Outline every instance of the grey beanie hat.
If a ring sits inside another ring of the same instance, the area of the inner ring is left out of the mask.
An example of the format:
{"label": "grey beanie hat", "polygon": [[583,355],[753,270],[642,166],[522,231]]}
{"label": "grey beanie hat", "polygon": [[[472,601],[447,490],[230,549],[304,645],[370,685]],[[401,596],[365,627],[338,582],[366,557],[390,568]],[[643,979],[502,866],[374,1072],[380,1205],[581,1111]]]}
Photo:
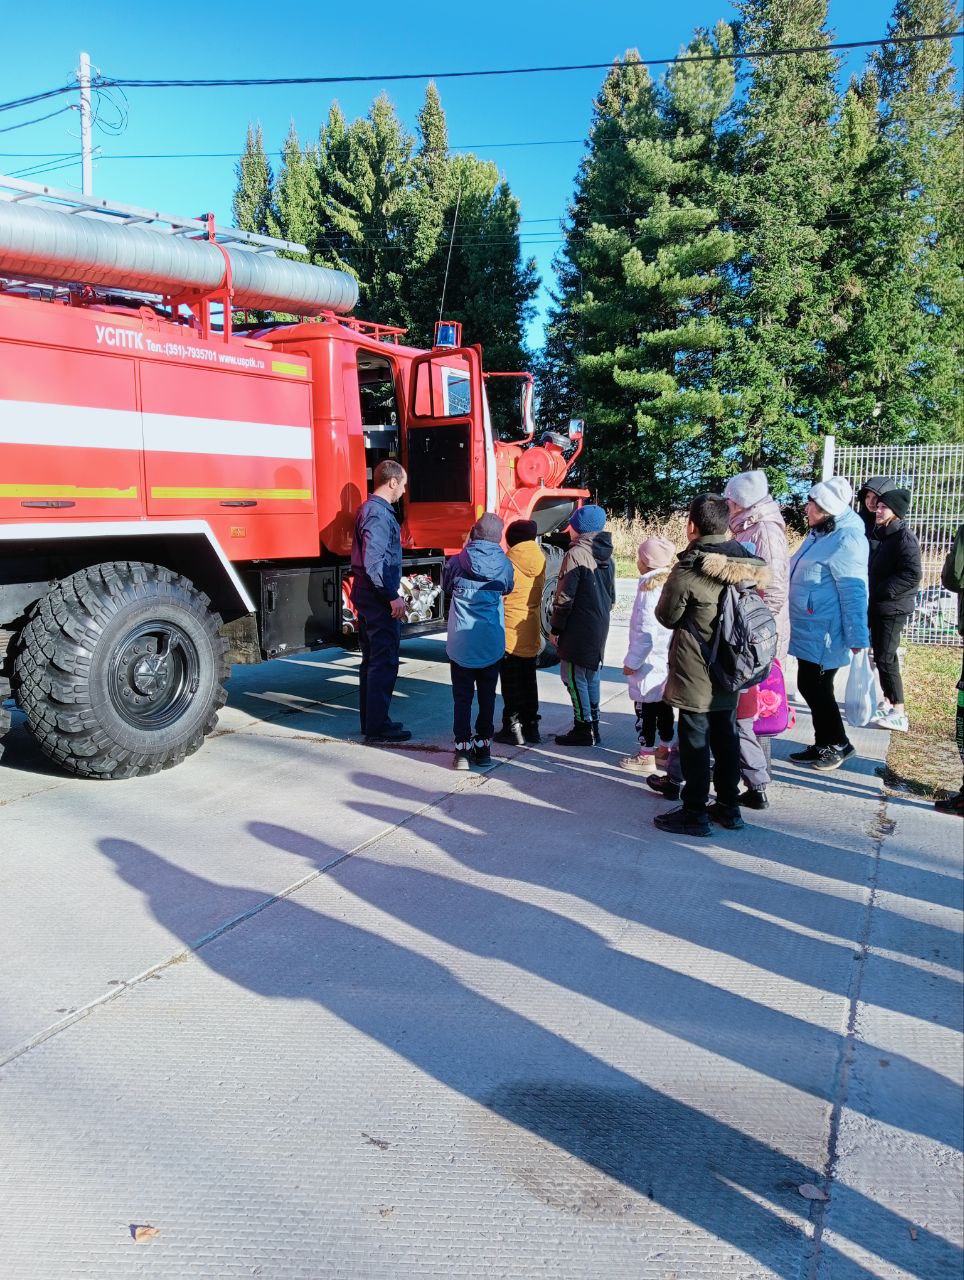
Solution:
{"label": "grey beanie hat", "polygon": [[723,496],[736,504],[742,510],[752,507],[756,503],[760,501],[768,495],[769,487],[766,475],[762,470],[754,470],[741,473],[729,479],[725,487]]}
{"label": "grey beanie hat", "polygon": [[471,529],[470,536],[471,540],[483,540],[501,544],[504,528],[503,520],[497,515],[486,511],[476,522]]}

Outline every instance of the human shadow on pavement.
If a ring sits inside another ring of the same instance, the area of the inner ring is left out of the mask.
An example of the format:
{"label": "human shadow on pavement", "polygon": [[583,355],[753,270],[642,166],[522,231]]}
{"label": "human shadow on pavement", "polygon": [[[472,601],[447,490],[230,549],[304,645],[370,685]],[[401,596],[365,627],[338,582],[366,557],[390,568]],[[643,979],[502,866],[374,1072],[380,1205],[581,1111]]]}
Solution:
{"label": "human shadow on pavement", "polygon": [[[685,973],[622,951],[602,934],[562,914],[492,889],[412,866],[386,865],[359,853],[330,871],[329,876],[375,907],[430,936],[475,955],[500,960],[646,1024],[658,1031],[688,1042],[827,1101],[832,1101],[838,1060],[844,1049],[843,1037],[825,1027]],[[961,1143],[961,1092],[950,1080],[897,1052],[865,1044],[866,1056],[888,1061],[888,1110],[857,1095],[848,1104],[896,1127],[946,1143]],[[253,823],[250,832],[275,847],[314,859],[325,858],[326,847],[306,834],[268,824]],[[413,836],[439,841],[428,814],[420,814],[410,826]]]}
{"label": "human shadow on pavement", "polygon": [[[639,835],[626,834],[626,816],[615,795],[607,812],[624,830],[602,827],[597,814],[591,828],[584,814],[572,808],[572,789],[566,782],[548,794],[549,780],[536,811],[526,799],[505,799],[489,788],[473,792],[471,818],[462,810],[461,822],[475,821],[476,835],[467,835],[445,819],[451,799],[420,815],[410,825],[447,855],[474,871],[519,880],[574,895],[615,914],[666,934],[731,956],[766,971],[849,999],[854,958],[867,909],[863,901],[780,881],[765,872],[718,864],[711,855],[719,842],[766,861],[776,849],[778,861],[834,876],[822,845],[751,825],[739,833],[719,832],[713,842],[670,838],[648,826],[649,811],[659,812],[658,801],[639,813]],[[935,1022],[958,1030],[960,1021],[960,987],[956,982],[889,956],[876,954],[881,1006],[916,1018],[936,1004]],[[393,796],[416,802],[421,794],[417,786],[359,773],[353,780],[387,802],[351,802],[359,813],[391,822]],[[909,940],[906,929],[892,931],[907,946],[920,944],[931,959],[932,940],[953,956],[961,946],[958,932],[928,924],[927,939]],[[651,855],[625,872],[606,847],[606,836],[629,839]],[[905,918],[878,904],[874,913],[879,929],[905,925]],[[871,860],[864,858],[847,869],[850,874],[864,873],[855,883],[869,884]],[[845,864],[848,856],[835,849],[830,860]],[[538,821],[538,837],[531,838],[532,822]]]}
{"label": "human shadow on pavement", "polygon": [[[463,1110],[463,1124],[471,1127],[474,1154],[496,1167],[498,1176],[551,1205],[581,1169],[595,1171],[594,1202],[632,1193],[634,1207],[644,1215],[649,1200],[748,1254],[786,1280],[796,1280],[811,1243],[798,1186],[821,1182],[821,1172],[705,1113],[664,1094],[464,984],[446,967],[378,933],[286,898],[261,911],[256,918],[210,941],[196,955],[200,963],[229,981],[268,1000],[298,1000],[319,1005],[474,1105]],[[959,1258],[946,1242],[922,1227],[911,1244],[910,1223],[863,1196],[852,1222],[861,1243],[909,1273],[929,1280],[958,1274]],[[144,893],[162,925],[173,896],[206,894],[214,887],[206,878],[172,865],[148,849],[123,839],[107,838],[98,846],[130,885],[165,884],[163,896]],[[520,1179],[517,1172],[557,1151],[579,1160],[548,1187]],[[827,1244],[821,1249],[835,1280],[873,1280],[874,1272]],[[296,1051],[300,1060],[328,1052],[333,1025],[327,1020],[317,1033],[325,1043],[313,1043],[311,1019],[305,1018]]]}

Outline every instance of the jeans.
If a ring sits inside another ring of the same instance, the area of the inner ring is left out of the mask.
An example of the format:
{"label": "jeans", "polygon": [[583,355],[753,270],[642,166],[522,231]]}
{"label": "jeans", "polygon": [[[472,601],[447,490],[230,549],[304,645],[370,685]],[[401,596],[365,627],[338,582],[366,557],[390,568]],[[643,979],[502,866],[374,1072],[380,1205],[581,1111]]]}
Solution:
{"label": "jeans", "polygon": [[468,668],[450,660],[450,667],[454,704],[453,732],[456,742],[468,742],[472,740],[471,715],[474,695],[478,697],[478,713],[475,726],[475,739],[490,741],[494,730],[494,717],[496,693],[501,664],[501,660],[483,668]]}
{"label": "jeans", "polygon": [[401,630],[400,622],[392,618],[389,605],[356,581],[352,596],[358,615],[359,637],[362,660],[359,675],[359,708],[362,734],[374,735],[384,731],[388,726],[390,704],[398,673]]}
{"label": "jeans", "polygon": [[646,703],[638,702],[634,703],[636,718],[636,733],[641,748],[652,748],[656,745],[657,734],[661,743],[666,744],[672,741],[675,730],[674,708],[664,701]]}
{"label": "jeans", "polygon": [[904,692],[897,655],[898,648],[902,631],[908,619],[908,615],[902,614],[891,616],[870,616],[870,631],[874,660],[884,695],[891,704],[904,704]]}
{"label": "jeans", "polygon": [[703,713],[680,709],[678,730],[680,766],[683,778],[682,802],[684,809],[694,812],[705,811],[710,789],[711,773],[717,801],[728,808],[739,805],[740,750],[736,724],[736,705],[730,708],[713,710]]}
{"label": "jeans", "polygon": [[572,702],[575,722],[580,723],[588,723],[598,720],[601,676],[598,668],[593,670],[562,660],[560,664],[560,674]]}
{"label": "jeans", "polygon": [[834,681],[836,669],[822,670],[817,664],[800,659],[798,663],[798,691],[810,709],[812,716],[815,746],[819,748],[844,745],[849,742],[834,692]]}
{"label": "jeans", "polygon": [[537,675],[538,657],[522,657],[507,653],[502,658],[501,673],[501,690],[503,702],[503,727],[507,728],[514,722],[524,725],[535,725],[538,720],[539,709]]}
{"label": "jeans", "polygon": [[754,732],[753,719],[737,719],[740,753],[740,770],[743,782],[750,790],[762,790],[769,786],[772,780],[770,769],[770,737],[760,737]]}

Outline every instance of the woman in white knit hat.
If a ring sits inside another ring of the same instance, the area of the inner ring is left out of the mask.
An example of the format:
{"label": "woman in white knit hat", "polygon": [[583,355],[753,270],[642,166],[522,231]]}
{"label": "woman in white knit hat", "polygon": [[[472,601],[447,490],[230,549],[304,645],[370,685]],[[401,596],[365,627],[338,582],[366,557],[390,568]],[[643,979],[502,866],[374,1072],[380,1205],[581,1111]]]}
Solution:
{"label": "woman in white knit hat", "polygon": [[843,477],[834,477],[811,487],[806,512],[810,532],[791,561],[789,583],[790,653],[798,659],[798,689],[812,712],[814,745],[789,757],[792,762],[822,771],[838,769],[854,751],[846,733],[834,693],[834,678],[839,667],[849,664],[851,654],[870,647],[868,623],[868,545],[861,520],[851,507],[853,489]]}

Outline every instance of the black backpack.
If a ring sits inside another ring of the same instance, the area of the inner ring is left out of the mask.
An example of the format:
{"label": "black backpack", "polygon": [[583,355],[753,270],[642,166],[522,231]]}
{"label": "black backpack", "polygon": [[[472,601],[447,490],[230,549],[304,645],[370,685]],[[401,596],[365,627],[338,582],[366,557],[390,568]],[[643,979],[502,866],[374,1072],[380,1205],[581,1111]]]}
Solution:
{"label": "black backpack", "polygon": [[710,643],[706,644],[692,620],[688,621],[687,628],[698,641],[712,684],[716,689],[727,692],[739,692],[758,684],[767,677],[777,653],[777,629],[774,617],[755,587],[749,581],[734,585],[726,585],[721,592],[718,611],[712,627]]}

